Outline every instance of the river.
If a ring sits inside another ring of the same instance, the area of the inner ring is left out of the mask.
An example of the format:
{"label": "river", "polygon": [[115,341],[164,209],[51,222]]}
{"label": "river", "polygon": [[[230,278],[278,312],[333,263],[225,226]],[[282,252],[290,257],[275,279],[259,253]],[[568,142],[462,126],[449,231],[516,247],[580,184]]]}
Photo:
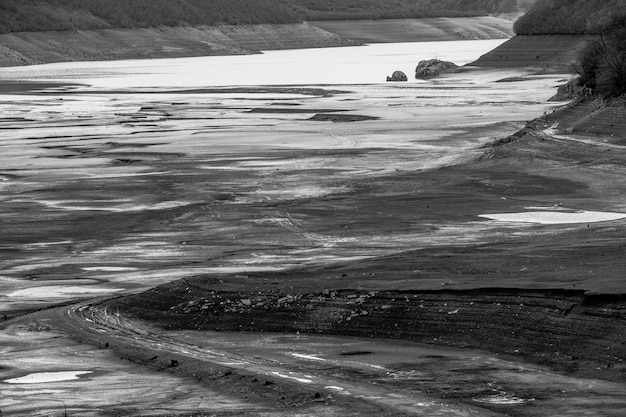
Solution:
{"label": "river", "polygon": [[175,87],[192,87],[249,85],[375,84],[383,81],[396,70],[404,71],[414,84],[413,76],[416,65],[420,60],[435,58],[454,62],[458,65],[464,65],[501,44],[504,40],[490,40],[458,41],[382,44],[374,44],[366,46],[269,51],[256,55],[198,57],[189,58],[57,63],[24,67],[0,68],[0,80],[53,81],[85,83],[93,87],[114,88],[152,87],[156,88]]}

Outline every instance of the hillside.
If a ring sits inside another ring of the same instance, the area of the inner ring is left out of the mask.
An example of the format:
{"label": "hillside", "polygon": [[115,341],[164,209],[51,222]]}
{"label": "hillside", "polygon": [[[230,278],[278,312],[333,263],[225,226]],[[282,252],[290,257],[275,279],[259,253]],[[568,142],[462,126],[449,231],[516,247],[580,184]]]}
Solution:
{"label": "hillside", "polygon": [[581,50],[583,50],[590,39],[588,35],[538,35],[534,36],[522,35],[517,35],[481,57],[470,65],[472,66],[510,69],[521,68],[533,69],[539,72],[564,73],[575,73],[574,65]]}
{"label": "hillside", "polygon": [[514,25],[515,37],[479,59],[473,64],[485,67],[525,67],[550,72],[577,73],[580,77],[580,85],[594,90],[605,96],[614,96],[626,93],[626,0],[537,0],[527,13],[518,19]]}
{"label": "hillside", "polygon": [[0,4],[0,33],[40,31],[63,31],[120,28],[139,28],[161,26],[186,26],[227,24],[231,25],[293,23],[311,20],[329,20],[469,16],[496,14],[519,13],[527,9],[534,0],[391,0],[383,2],[374,0],[166,0],[3,0]]}
{"label": "hillside", "polygon": [[390,19],[349,21],[313,21],[309,23],[324,30],[354,41],[367,43],[421,42],[472,39],[504,39],[513,37],[512,22],[498,17],[485,16],[483,17],[459,18]]}
{"label": "hillside", "polygon": [[0,67],[76,61],[100,61],[126,59],[167,58],[225,55],[241,55],[257,53],[261,50],[349,46],[356,43],[305,23],[297,24],[268,24],[260,25],[175,27],[124,29],[125,28],[78,31],[25,32],[0,34]]}
{"label": "hillside", "polygon": [[626,14],[626,0],[538,0],[527,13],[516,22],[514,28],[516,33],[522,35],[563,34],[575,34],[596,33],[610,23],[612,16]]}

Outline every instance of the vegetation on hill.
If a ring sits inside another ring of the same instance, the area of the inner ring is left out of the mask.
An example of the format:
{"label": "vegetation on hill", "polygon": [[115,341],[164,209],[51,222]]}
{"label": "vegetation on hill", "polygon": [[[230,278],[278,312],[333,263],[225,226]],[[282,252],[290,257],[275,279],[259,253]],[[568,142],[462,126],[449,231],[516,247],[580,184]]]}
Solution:
{"label": "vegetation on hill", "polygon": [[603,28],[598,39],[589,43],[581,53],[577,69],[580,84],[592,89],[606,97],[620,96],[626,94],[626,15],[614,17],[609,25]]}
{"label": "vegetation on hill", "polygon": [[526,11],[535,0],[388,0],[384,1],[376,0],[283,0],[285,4],[291,6],[303,20],[336,20],[367,19],[421,17],[434,17],[475,16],[493,14],[510,13]]}
{"label": "vegetation on hill", "polygon": [[98,0],[1,0],[0,5],[0,33],[26,31],[102,29],[115,27],[120,28],[212,24],[220,23],[229,24],[279,23],[298,22],[298,16],[288,8],[277,6],[276,0]]}
{"label": "vegetation on hill", "polygon": [[537,0],[530,10],[515,23],[514,30],[519,35],[553,35],[558,34],[595,35],[595,39],[588,43],[579,55],[576,70],[579,76],[579,83],[605,97],[619,96],[626,94],[626,0]]}
{"label": "vegetation on hill", "polygon": [[383,2],[378,0],[0,0],[0,33],[26,31],[102,29],[107,28],[129,28],[189,25],[292,23],[308,20],[364,19],[453,16],[471,16],[517,12],[527,9],[534,0],[387,0]]}
{"label": "vegetation on hill", "polygon": [[604,27],[610,25],[614,15],[626,15],[626,0],[537,0],[527,13],[516,21],[514,28],[515,32],[520,35],[563,34],[577,34],[596,33]]}

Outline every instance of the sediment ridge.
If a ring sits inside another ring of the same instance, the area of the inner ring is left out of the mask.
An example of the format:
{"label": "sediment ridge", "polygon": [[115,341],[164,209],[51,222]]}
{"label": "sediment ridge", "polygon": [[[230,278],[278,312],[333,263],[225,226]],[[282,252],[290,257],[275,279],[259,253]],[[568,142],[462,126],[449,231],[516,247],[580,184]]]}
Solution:
{"label": "sediment ridge", "polygon": [[5,34],[0,35],[0,66],[13,66],[75,61],[189,57],[198,56],[255,54],[262,50],[291,49],[346,46],[358,45],[358,42],[347,39],[306,23],[298,24],[273,24],[230,26],[168,27],[133,29],[111,29],[80,31],[24,32]]}
{"label": "sediment ridge", "polygon": [[587,296],[581,291],[549,290],[486,289],[462,291],[447,290],[431,291],[390,291],[324,290],[313,293],[280,293],[216,292],[207,287],[188,282],[163,286],[141,295],[115,301],[113,305],[144,319],[153,319],[158,314],[158,324],[166,329],[177,329],[338,334],[350,336],[401,339],[454,347],[481,349],[549,366],[560,371],[590,377],[601,375],[603,379],[623,380],[626,375],[626,298],[617,296]]}

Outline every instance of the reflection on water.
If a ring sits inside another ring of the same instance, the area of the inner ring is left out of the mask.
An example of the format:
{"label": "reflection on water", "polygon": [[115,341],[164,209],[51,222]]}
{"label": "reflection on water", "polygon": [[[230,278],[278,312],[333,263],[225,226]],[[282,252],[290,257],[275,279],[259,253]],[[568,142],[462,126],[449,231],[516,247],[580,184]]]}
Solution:
{"label": "reflection on water", "polygon": [[259,55],[197,57],[189,58],[113,61],[108,62],[60,63],[25,67],[0,69],[0,79],[34,79],[52,81],[70,80],[99,87],[118,88],[143,87],[188,87],[240,85],[339,84],[368,84],[384,82],[387,76],[397,70],[404,71],[411,78],[419,60],[435,58],[452,61],[459,65],[467,64],[506,40],[491,40],[382,44],[354,47],[269,51]]}

